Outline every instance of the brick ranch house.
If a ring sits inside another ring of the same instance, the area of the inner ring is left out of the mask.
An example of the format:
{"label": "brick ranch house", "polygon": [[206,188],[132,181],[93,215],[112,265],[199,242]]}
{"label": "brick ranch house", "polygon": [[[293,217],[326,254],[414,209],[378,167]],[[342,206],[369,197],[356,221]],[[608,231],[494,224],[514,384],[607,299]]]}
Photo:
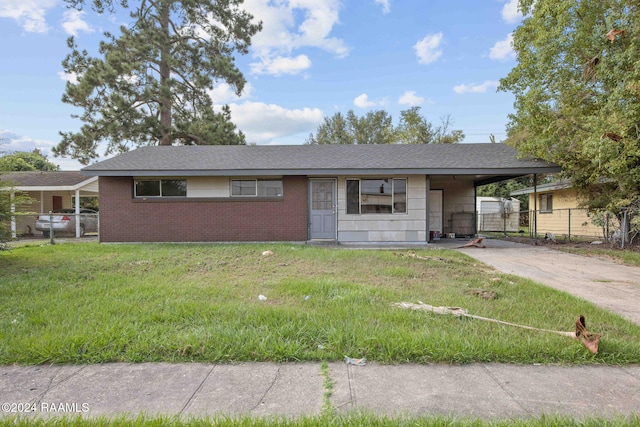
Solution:
{"label": "brick ranch house", "polygon": [[514,149],[503,144],[452,144],[447,145],[321,145],[257,146],[178,146],[141,148],[83,168],[82,175],[99,177],[100,207],[100,241],[105,242],[221,242],[244,241],[305,241],[322,240],[344,243],[384,242],[425,243],[438,234],[475,235],[475,188],[480,185],[528,174],[559,172],[559,166],[535,159],[519,159]]}

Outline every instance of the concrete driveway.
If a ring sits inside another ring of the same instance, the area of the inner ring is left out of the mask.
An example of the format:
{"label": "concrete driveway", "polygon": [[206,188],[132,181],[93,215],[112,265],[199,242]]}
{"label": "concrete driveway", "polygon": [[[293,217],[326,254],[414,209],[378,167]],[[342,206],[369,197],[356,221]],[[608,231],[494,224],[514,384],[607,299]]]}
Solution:
{"label": "concrete driveway", "polygon": [[502,272],[525,277],[584,299],[618,314],[640,325],[640,268],[626,266],[601,258],[589,257],[570,254],[542,246],[535,246],[493,239],[484,239],[486,248],[459,248],[458,250]]}

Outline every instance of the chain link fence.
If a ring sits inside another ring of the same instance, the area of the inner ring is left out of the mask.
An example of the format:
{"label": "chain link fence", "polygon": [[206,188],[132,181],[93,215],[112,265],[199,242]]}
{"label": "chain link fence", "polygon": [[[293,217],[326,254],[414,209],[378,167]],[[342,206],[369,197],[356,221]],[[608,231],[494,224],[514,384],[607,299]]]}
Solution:
{"label": "chain link fence", "polygon": [[[526,234],[533,237],[535,235],[554,239],[577,240],[583,239],[600,240],[607,242],[619,240],[624,233],[621,229],[621,223],[617,217],[607,212],[598,212],[594,213],[584,208],[568,208],[564,209],[554,209],[550,211],[533,211],[503,212],[484,214],[478,213],[478,232],[494,232]],[[632,235],[627,241],[632,240]],[[626,228],[633,231],[631,227]]]}
{"label": "chain link fence", "polygon": [[99,213],[88,209],[82,209],[81,214],[76,214],[73,209],[65,209],[54,212],[48,212],[36,214],[32,213],[14,213],[11,217],[9,225],[12,238],[49,238],[53,241],[53,237],[82,237],[86,235],[98,235],[99,231]]}

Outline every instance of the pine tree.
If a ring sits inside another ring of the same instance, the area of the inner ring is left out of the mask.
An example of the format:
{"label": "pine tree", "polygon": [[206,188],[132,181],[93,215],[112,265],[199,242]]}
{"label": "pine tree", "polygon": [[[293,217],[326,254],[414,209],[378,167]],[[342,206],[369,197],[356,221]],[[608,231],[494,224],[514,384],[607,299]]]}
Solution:
{"label": "pine tree", "polygon": [[[228,106],[217,112],[208,93],[216,83],[227,82],[240,95],[246,81],[234,62],[234,51],[246,55],[253,35],[261,30],[261,23],[254,23],[251,15],[239,8],[243,0],[140,0],[138,8],[129,7],[127,0],[93,0],[92,7],[98,13],[113,12],[117,6],[131,10],[132,25],[120,27],[120,36],[104,33],[106,40],[100,43],[99,58],[91,57],[86,50],[79,49],[73,36],[67,40],[71,52],[63,62],[65,71],[76,78],[77,82],[68,82],[62,101],[85,110],[78,116],[84,123],[79,132],[61,132],[62,140],[54,150],[55,155],[69,155],[84,164],[97,157],[99,144],[106,143],[106,154],[119,153],[141,145],[169,145],[244,144],[244,136],[231,121]],[[64,0],[69,7],[80,9],[85,5],[85,0]]]}

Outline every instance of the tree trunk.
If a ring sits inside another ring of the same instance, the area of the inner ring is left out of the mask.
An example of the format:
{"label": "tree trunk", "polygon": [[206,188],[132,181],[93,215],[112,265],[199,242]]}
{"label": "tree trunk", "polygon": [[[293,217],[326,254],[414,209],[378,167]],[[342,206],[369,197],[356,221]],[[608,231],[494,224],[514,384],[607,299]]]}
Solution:
{"label": "tree trunk", "polygon": [[171,0],[162,0],[160,14],[160,23],[163,35],[161,48],[160,67],[160,92],[159,96],[160,102],[160,129],[161,133],[159,145],[164,146],[168,146],[172,145],[172,138],[171,134],[172,120],[171,89],[169,85],[170,71],[168,60],[170,56],[170,39],[169,32],[170,8]]}

